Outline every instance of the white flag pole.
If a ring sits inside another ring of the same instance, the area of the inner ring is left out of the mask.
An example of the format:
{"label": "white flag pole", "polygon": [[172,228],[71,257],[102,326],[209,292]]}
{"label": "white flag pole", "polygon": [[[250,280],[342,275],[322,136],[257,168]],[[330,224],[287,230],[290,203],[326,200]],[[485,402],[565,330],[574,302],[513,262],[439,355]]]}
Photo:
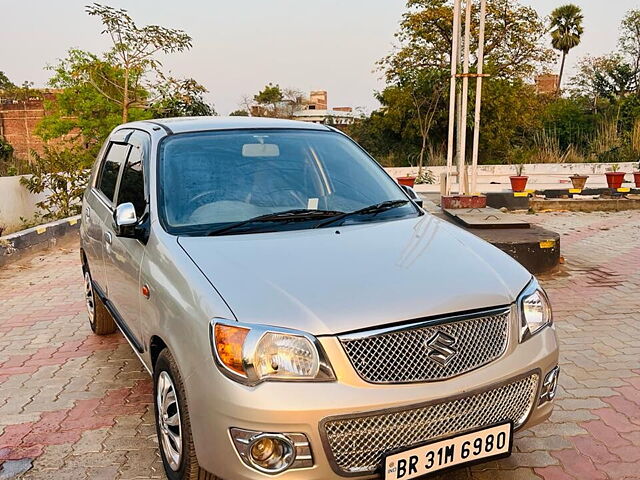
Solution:
{"label": "white flag pole", "polygon": [[457,65],[459,54],[460,27],[461,0],[454,0],[452,45],[451,60],[450,99],[449,116],[448,148],[447,155],[447,161],[446,184],[445,194],[448,195],[451,193],[451,172],[453,164],[455,136],[456,108]]}
{"label": "white flag pole", "polygon": [[465,163],[466,163],[467,124],[469,80],[471,26],[471,19],[473,0],[466,0],[465,30],[464,45],[464,57],[462,87],[462,102],[459,122],[460,128],[459,135],[458,172],[459,177],[460,193],[464,194],[468,194],[467,188]]}
{"label": "white flag pole", "polygon": [[475,108],[474,133],[472,159],[472,170],[471,193],[477,193],[477,171],[479,151],[480,126],[482,98],[483,78],[484,56],[485,31],[486,15],[486,0],[481,0],[479,38],[477,66],[477,82]]}

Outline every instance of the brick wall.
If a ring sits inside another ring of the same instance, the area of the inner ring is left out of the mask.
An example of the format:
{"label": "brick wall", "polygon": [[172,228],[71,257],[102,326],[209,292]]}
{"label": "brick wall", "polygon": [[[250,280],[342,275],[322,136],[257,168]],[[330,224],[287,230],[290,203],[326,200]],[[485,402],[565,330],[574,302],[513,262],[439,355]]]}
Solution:
{"label": "brick wall", "polygon": [[536,87],[537,93],[542,94],[553,94],[558,91],[559,75],[553,74],[544,74],[536,77]]}
{"label": "brick wall", "polygon": [[[22,100],[0,100],[0,135],[14,147],[14,156],[19,159],[26,160],[30,159],[32,149],[38,152],[42,151],[43,143],[41,139],[33,134],[38,123],[45,116],[44,100],[35,98],[24,101]],[[47,99],[54,99],[53,93],[45,93],[44,97]]]}

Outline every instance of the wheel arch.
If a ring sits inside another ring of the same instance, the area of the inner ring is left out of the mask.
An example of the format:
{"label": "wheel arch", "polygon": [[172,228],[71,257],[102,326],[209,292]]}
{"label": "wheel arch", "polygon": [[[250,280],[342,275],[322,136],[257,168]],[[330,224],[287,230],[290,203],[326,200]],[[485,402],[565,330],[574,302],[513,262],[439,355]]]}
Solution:
{"label": "wheel arch", "polygon": [[150,340],[149,345],[149,352],[152,370],[155,369],[155,365],[158,358],[160,354],[163,350],[168,348],[167,344],[161,337],[157,335],[153,335]]}
{"label": "wheel arch", "polygon": [[87,269],[88,271],[89,265],[88,267],[88,262],[86,254],[84,250],[85,249],[81,247],[79,252],[81,264],[83,269]]}

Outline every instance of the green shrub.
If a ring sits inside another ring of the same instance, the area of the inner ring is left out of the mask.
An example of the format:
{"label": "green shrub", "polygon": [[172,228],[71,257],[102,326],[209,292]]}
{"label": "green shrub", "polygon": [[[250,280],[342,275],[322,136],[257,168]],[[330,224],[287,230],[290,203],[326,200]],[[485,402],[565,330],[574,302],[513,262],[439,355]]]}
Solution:
{"label": "green shrub", "polygon": [[36,204],[39,209],[38,218],[47,221],[63,218],[79,214],[81,209],[81,199],[87,184],[89,174],[88,167],[92,161],[87,157],[86,150],[76,146],[68,148],[46,146],[43,154],[33,153],[34,160],[31,166],[31,175],[21,179],[21,183],[32,193],[37,194],[45,193],[46,198]]}

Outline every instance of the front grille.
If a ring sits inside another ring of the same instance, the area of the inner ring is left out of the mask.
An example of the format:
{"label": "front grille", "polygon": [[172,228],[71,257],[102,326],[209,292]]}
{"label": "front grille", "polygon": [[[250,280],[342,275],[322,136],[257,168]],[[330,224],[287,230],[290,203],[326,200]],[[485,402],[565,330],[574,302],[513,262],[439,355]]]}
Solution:
{"label": "front grille", "polygon": [[[463,320],[447,319],[434,325],[408,327],[398,330],[369,335],[365,334],[353,337],[349,335],[339,338],[354,368],[362,379],[371,383],[406,383],[442,380],[466,373],[494,361],[504,353],[508,342],[510,309],[501,309]],[[429,345],[439,333],[456,340],[452,347],[455,352],[446,364],[441,364],[429,357],[429,353],[434,351]]]}
{"label": "front grille", "polygon": [[450,401],[401,410],[376,412],[360,416],[339,417],[329,418],[323,421],[321,429],[326,445],[328,455],[336,473],[343,474],[361,474],[372,473],[380,467],[385,453],[408,448],[440,438],[511,420],[516,428],[522,425],[528,417],[535,400],[538,387],[539,375],[535,373],[500,387]]}

